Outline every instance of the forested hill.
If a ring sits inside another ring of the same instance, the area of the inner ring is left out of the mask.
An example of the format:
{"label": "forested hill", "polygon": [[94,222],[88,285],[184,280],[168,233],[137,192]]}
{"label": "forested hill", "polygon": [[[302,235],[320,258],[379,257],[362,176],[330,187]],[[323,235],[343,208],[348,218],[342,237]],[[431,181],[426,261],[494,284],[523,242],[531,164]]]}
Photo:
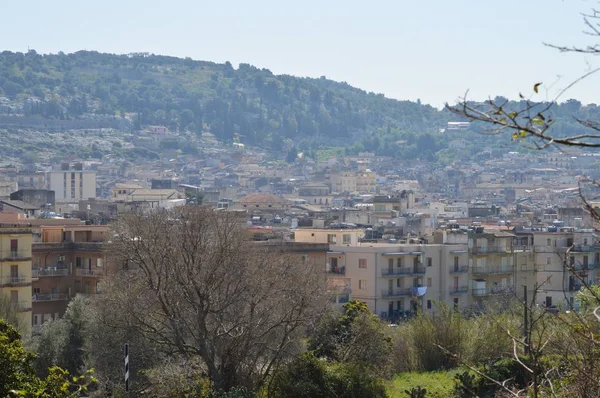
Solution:
{"label": "forested hill", "polygon": [[[303,151],[318,146],[343,146],[350,152],[372,150],[382,154],[396,155],[402,153],[409,156],[417,145],[434,153],[446,146],[447,137],[441,137],[439,131],[449,120],[457,120],[450,112],[416,102],[395,100],[323,78],[315,79],[273,74],[268,70],[241,63],[236,70],[229,62],[224,64],[145,54],[116,55],[85,51],[68,54],[41,55],[32,50],[24,54],[5,51],[0,54],[0,96],[25,101],[24,113],[51,118],[77,119],[96,114],[127,116],[135,120],[135,127],[159,124],[178,131],[211,132],[224,141],[238,140],[244,143],[279,149],[287,138]],[[585,108],[570,104],[575,112]]]}

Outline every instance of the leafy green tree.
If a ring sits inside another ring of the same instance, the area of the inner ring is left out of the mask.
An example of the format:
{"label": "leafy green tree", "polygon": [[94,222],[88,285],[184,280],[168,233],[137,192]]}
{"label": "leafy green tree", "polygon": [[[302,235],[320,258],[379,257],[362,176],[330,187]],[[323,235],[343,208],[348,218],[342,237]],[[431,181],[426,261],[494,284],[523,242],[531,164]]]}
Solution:
{"label": "leafy green tree", "polygon": [[298,155],[298,152],[296,148],[294,147],[292,147],[288,152],[286,158],[286,162],[289,163],[294,163]]}
{"label": "leafy green tree", "polygon": [[383,398],[387,396],[385,387],[381,381],[368,373],[363,372],[360,368],[350,364],[330,364],[326,360],[316,358],[311,352],[298,357],[290,363],[279,373],[273,379],[268,388],[267,396],[277,398],[327,398],[331,397],[346,398]]}

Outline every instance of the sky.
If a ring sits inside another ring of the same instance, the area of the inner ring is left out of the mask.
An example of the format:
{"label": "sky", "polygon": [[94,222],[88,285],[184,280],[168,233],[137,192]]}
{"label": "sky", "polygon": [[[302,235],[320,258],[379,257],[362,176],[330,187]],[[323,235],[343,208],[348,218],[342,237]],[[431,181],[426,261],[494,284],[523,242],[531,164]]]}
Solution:
{"label": "sky", "polygon": [[[25,52],[29,47],[40,53],[72,52],[85,49],[114,53],[145,52],[218,62],[247,63],[281,74],[314,77],[322,76],[401,100],[418,100],[439,107],[446,102],[453,103],[467,92],[469,98],[481,100],[500,95],[516,99],[519,93],[529,96],[535,83],[544,82],[536,99],[552,99],[579,76],[600,65],[600,57],[559,52],[542,43],[585,46],[600,41],[586,34],[581,14],[596,5],[594,0],[410,0],[369,1],[309,0],[296,1],[274,0],[169,0],[123,0],[119,1],[43,0],[14,1],[0,0],[3,17],[0,26],[0,50]],[[598,73],[572,87],[560,99],[576,98],[584,103],[600,103],[595,94],[600,78]]]}

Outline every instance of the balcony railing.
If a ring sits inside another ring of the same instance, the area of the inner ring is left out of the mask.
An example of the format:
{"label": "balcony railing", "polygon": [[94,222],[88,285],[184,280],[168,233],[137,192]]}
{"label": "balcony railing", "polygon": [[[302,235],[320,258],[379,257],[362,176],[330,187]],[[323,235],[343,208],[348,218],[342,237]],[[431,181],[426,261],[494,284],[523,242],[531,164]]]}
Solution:
{"label": "balcony railing", "polygon": [[32,278],[49,277],[65,276],[69,275],[69,271],[68,268],[45,268],[39,269],[32,269]]}
{"label": "balcony railing", "polygon": [[451,274],[460,273],[468,273],[468,265],[462,265],[458,266],[451,266],[450,268],[450,272]]}
{"label": "balcony railing", "polygon": [[99,277],[101,276],[101,272],[99,270],[95,271],[91,269],[85,268],[76,268],[74,273],[78,276],[91,277]]}
{"label": "balcony railing", "polygon": [[327,272],[329,274],[341,275],[345,275],[345,266],[333,266],[328,265]]}
{"label": "balcony railing", "polygon": [[427,273],[424,266],[412,266],[414,267],[398,268],[395,267],[391,269],[387,268],[382,269],[382,277],[392,277],[408,275],[423,274]]}
{"label": "balcony railing", "polygon": [[387,289],[382,291],[382,297],[385,298],[390,298],[401,297],[412,296],[413,289],[409,288],[398,288],[394,289]]}
{"label": "balcony railing", "polygon": [[472,291],[472,295],[475,296],[501,295],[503,294],[505,295],[512,294],[516,293],[513,287],[495,287],[493,288],[473,288]]}
{"label": "balcony railing", "polygon": [[52,293],[48,294],[35,294],[31,297],[33,302],[54,301],[68,300],[68,294],[64,293]]}
{"label": "balcony railing", "polygon": [[462,294],[467,293],[469,289],[468,286],[462,286],[460,287],[453,287],[449,289],[449,294],[452,295]]}
{"label": "balcony railing", "polygon": [[32,257],[31,250],[27,250],[23,249],[21,250],[8,250],[1,252],[0,256],[4,259],[11,260],[23,260],[28,259]]}
{"label": "balcony railing", "polygon": [[20,274],[22,275],[13,275],[6,277],[1,280],[1,284],[5,286],[8,285],[21,285],[30,284],[31,280],[24,275]]}
{"label": "balcony railing", "polygon": [[594,245],[574,245],[572,249],[571,248],[571,252],[596,252],[600,251],[600,246]]}
{"label": "balcony railing", "polygon": [[472,273],[475,274],[509,274],[514,273],[515,269],[511,266],[498,266],[496,267],[492,266],[490,267],[473,267],[472,269]]}
{"label": "balcony railing", "polygon": [[507,247],[473,247],[469,249],[472,254],[488,254],[503,253],[507,253],[511,250]]}
{"label": "balcony railing", "polygon": [[31,311],[32,306],[30,302],[24,301],[13,301],[15,302],[11,302],[11,307],[15,310],[19,312],[24,312]]}

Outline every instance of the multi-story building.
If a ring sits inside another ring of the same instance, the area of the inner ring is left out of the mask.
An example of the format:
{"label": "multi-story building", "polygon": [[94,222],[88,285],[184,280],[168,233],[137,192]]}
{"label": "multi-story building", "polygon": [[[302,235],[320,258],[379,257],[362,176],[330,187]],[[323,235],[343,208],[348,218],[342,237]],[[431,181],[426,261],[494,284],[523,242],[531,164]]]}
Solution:
{"label": "multi-story building", "polygon": [[[93,296],[99,292],[99,280],[108,273],[108,265],[103,247],[108,231],[107,226],[83,225],[77,220],[31,220],[38,225],[33,225],[34,241],[32,245],[33,261],[31,273],[33,279],[32,288],[33,314],[32,321],[34,329],[48,320],[62,317],[71,298],[78,294]],[[61,225],[52,221],[63,221]]]}
{"label": "multi-story building", "polygon": [[49,181],[49,190],[55,191],[55,201],[72,202],[96,197],[96,171],[85,171],[81,169],[66,169],[66,170],[52,171],[48,173]]}
{"label": "multi-story building", "polygon": [[327,270],[331,279],[341,279],[350,284],[352,298],[364,301],[376,314],[385,319],[395,319],[418,310],[434,311],[434,302],[444,302],[457,308],[469,306],[468,254],[467,245],[430,244],[426,245],[402,244],[369,243],[353,246],[331,245],[327,257]]}
{"label": "multi-story building", "polygon": [[27,224],[14,224],[2,223],[0,226],[0,293],[10,300],[22,319],[23,327],[27,329],[22,331],[25,334],[31,331],[32,291],[32,275],[31,271],[32,255],[31,245],[32,239],[32,228]]}
{"label": "multi-story building", "polygon": [[600,248],[592,230],[580,230],[570,227],[550,227],[538,230],[518,231],[516,235],[522,239],[526,237],[529,249],[534,254],[535,280],[533,287],[536,291],[536,302],[547,307],[577,308],[577,303],[574,296],[584,284],[599,284],[598,271],[600,264]]}
{"label": "multi-story building", "polygon": [[338,193],[345,192],[376,193],[376,182],[377,178],[376,173],[369,170],[363,171],[341,171],[335,172],[330,175],[330,179],[332,191]]}
{"label": "multi-story building", "polygon": [[349,245],[354,246],[358,245],[359,241],[364,235],[364,229],[341,229],[319,228],[299,228],[294,230],[294,239],[296,242],[319,243],[336,245]]}

